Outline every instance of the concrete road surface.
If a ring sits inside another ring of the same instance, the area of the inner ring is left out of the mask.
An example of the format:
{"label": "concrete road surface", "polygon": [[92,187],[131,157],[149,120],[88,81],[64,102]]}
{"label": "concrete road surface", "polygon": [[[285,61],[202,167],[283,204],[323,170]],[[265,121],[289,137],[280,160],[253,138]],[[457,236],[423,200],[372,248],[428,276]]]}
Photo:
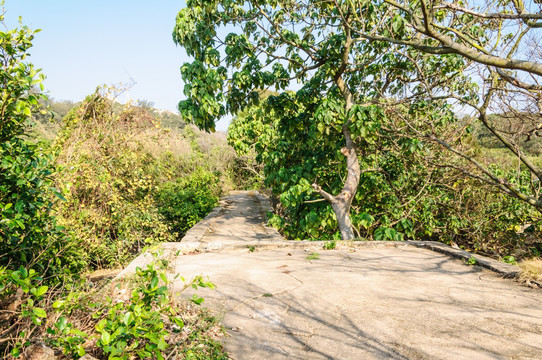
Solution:
{"label": "concrete road surface", "polygon": [[252,252],[244,249],[177,257],[174,271],[186,277],[205,274],[218,287],[214,290],[197,291],[207,300],[204,304],[217,310],[230,336],[225,339],[226,349],[234,359],[542,359],[542,292],[518,285],[510,280],[502,279],[487,270],[467,266],[444,255],[416,248],[366,248],[351,252],[344,250],[318,250],[319,259],[306,260],[311,253],[301,249],[274,249]]}
{"label": "concrete road surface", "polygon": [[[268,207],[263,197],[254,192],[237,192],[226,198],[222,207],[193,229],[181,243],[166,245],[173,250],[178,249],[188,254],[174,257],[174,272],[188,278],[198,275],[208,276],[216,286],[216,290],[202,289],[197,292],[206,299],[204,305],[217,310],[229,335],[224,339],[225,347],[232,359],[474,359],[542,359],[542,291],[525,287],[483,268],[467,266],[464,262],[439,253],[410,246],[359,247],[354,244],[341,245],[339,249],[323,250],[320,244],[297,246],[298,242],[286,242],[273,230],[264,226],[264,215]],[[197,248],[204,252],[192,252]]]}

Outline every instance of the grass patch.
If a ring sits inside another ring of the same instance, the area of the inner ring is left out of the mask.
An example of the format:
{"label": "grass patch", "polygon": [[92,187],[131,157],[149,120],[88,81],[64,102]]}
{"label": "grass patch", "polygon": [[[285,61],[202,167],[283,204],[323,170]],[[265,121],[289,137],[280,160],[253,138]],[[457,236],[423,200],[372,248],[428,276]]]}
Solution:
{"label": "grass patch", "polygon": [[336,240],[331,240],[326,242],[323,247],[326,250],[331,250],[336,248]]}
{"label": "grass patch", "polygon": [[315,252],[313,252],[307,256],[306,259],[310,261],[311,260],[313,260],[320,259],[319,254]]}

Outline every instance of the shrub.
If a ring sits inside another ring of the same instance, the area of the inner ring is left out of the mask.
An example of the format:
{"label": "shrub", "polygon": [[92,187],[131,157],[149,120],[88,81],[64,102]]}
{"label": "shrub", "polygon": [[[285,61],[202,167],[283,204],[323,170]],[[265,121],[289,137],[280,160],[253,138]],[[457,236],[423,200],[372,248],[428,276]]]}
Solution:
{"label": "shrub", "polygon": [[[2,304],[9,310],[0,316],[0,330],[7,340],[0,342],[0,357],[7,359],[16,358],[38,338],[58,352],[62,352],[67,358],[79,358],[87,353],[100,358],[116,359],[149,358],[162,359],[177,353],[182,353],[189,358],[193,355],[211,354],[215,358],[226,359],[222,346],[212,338],[222,331],[215,318],[205,309],[197,307],[205,300],[195,294],[186,300],[179,300],[177,292],[174,297],[167,271],[168,261],[156,260],[144,268],[138,268],[133,276],[113,286],[99,286],[86,282],[66,286],[62,289],[48,287],[34,270],[22,267],[13,271],[0,267],[0,298],[5,300]],[[176,282],[185,282],[180,292],[190,288],[215,288],[212,283],[200,276],[187,281],[177,275]]]}
{"label": "shrub", "polygon": [[0,106],[2,110],[0,120],[0,264],[14,270],[20,266],[33,267],[43,276],[52,277],[76,272],[85,264],[78,260],[76,249],[63,232],[62,228],[56,225],[55,219],[51,214],[54,195],[62,197],[53,186],[52,175],[55,170],[51,163],[51,158],[43,154],[38,145],[34,145],[24,140],[31,115],[39,110],[38,100],[43,97],[35,89],[45,78],[30,64],[25,62],[36,31],[32,31],[22,25],[18,29],[0,31],[0,61],[3,65],[0,69]]}
{"label": "shrub", "polygon": [[142,149],[138,137],[155,128],[154,118],[144,111],[127,107],[115,111],[115,103],[107,98],[103,92],[110,89],[101,89],[89,97],[79,106],[75,108],[66,116],[63,129],[53,146],[58,156],[57,160],[62,169],[56,178],[57,183],[65,186],[65,196],[67,201],[57,208],[60,221],[81,243],[85,251],[84,258],[95,268],[119,266],[129,260],[146,246],[154,243],[174,240],[174,235],[155,207],[153,195],[160,180],[160,167],[156,158]]}
{"label": "shrub", "polygon": [[213,173],[206,171],[200,170],[178,180],[174,182],[168,182],[161,186],[157,193],[156,200],[159,213],[163,216],[174,231],[181,235],[202,219],[218,204],[219,196],[221,192],[219,185],[220,177],[218,173]]}

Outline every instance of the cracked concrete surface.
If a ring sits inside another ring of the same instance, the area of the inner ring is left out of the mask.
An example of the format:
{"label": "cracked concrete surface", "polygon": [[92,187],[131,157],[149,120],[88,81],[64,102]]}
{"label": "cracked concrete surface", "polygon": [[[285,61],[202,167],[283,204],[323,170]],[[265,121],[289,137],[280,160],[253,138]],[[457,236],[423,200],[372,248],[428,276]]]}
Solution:
{"label": "cracked concrete surface", "polygon": [[[265,227],[261,200],[256,193],[238,192],[228,197],[222,209],[206,222],[206,231],[201,230],[198,240],[203,244],[222,243],[239,245],[218,251],[177,256],[174,260],[174,272],[188,278],[198,275],[208,276],[216,286],[215,290],[201,289],[196,292],[205,298],[204,305],[213,309],[221,316],[228,335],[223,341],[231,359],[542,359],[542,291],[525,287],[482,268],[466,266],[463,262],[439,253],[410,246],[365,248],[344,246],[335,250],[322,250],[321,244],[287,247],[250,247],[263,241],[285,242],[273,230]],[[310,252],[318,252],[320,259],[306,260]]]}
{"label": "cracked concrete surface", "polygon": [[410,248],[401,249],[385,248],[381,249],[363,249],[352,253],[344,250],[319,251],[321,259],[306,261],[308,252],[303,250],[274,249],[251,253],[247,250],[230,250],[225,252],[178,257],[174,271],[184,275],[207,275],[218,287],[214,290],[205,290],[197,292],[206,299],[206,304],[220,313],[230,336],[224,341],[232,359],[538,359],[542,358],[542,295],[540,291],[520,286],[483,269],[468,267],[459,261],[425,250]]}

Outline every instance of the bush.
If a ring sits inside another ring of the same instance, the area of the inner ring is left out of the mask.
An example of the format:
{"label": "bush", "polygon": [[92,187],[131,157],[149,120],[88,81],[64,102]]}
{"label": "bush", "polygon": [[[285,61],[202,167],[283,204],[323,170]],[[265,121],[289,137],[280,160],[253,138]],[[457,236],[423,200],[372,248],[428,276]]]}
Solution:
{"label": "bush", "polygon": [[[216,319],[204,309],[193,305],[202,305],[204,299],[195,294],[187,300],[180,300],[178,291],[173,297],[172,282],[168,279],[167,260],[156,260],[143,269],[137,268],[135,275],[112,286],[99,286],[86,282],[66,286],[62,289],[48,287],[34,270],[22,267],[14,271],[0,267],[0,298],[5,300],[1,303],[7,310],[0,318],[0,330],[7,340],[0,342],[0,357],[7,359],[18,358],[37,339],[69,358],[77,359],[88,353],[99,358],[119,359],[146,358],[163,359],[177,353],[185,354],[186,358],[197,355],[211,354],[216,359],[227,359],[221,344],[212,339],[223,331]],[[185,282],[180,292],[190,288],[214,288],[213,284],[200,275],[188,281],[182,278],[176,281]]]}
{"label": "bush", "polygon": [[80,269],[86,264],[80,258],[76,243],[64,234],[64,229],[56,224],[56,219],[51,214],[53,204],[51,200],[55,195],[62,197],[53,186],[53,182],[51,177],[54,170],[50,163],[50,157],[39,154],[37,146],[29,144],[20,139],[14,139],[0,144],[0,213],[0,254],[0,263],[14,270],[22,265],[35,268],[41,275],[46,277],[78,274]]}
{"label": "bush", "polygon": [[44,77],[31,64],[24,62],[32,45],[35,32],[22,25],[19,29],[0,31],[0,61],[3,65],[0,69],[0,106],[2,113],[0,122],[0,264],[14,270],[20,266],[33,267],[43,276],[49,277],[69,274],[78,271],[84,263],[78,260],[78,256],[70,239],[64,235],[62,228],[57,226],[51,211],[55,194],[61,197],[53,186],[52,175],[55,170],[51,163],[51,158],[43,154],[39,146],[31,144],[24,140],[31,115],[39,110],[38,100],[43,97],[34,88],[41,83]]}
{"label": "bush", "polygon": [[117,111],[114,107],[115,103],[107,98],[100,90],[86,99],[81,105],[75,108],[66,116],[63,129],[53,146],[57,154],[57,160],[62,169],[56,178],[57,184],[65,186],[65,196],[67,201],[57,208],[59,220],[80,242],[85,251],[83,256],[93,268],[112,267],[118,266],[128,261],[146,246],[154,243],[173,240],[175,236],[156,209],[153,196],[160,181],[160,165],[158,160],[142,149],[139,138],[155,127],[154,119],[147,112],[127,107]]}
{"label": "bush", "polygon": [[221,190],[219,186],[220,178],[219,173],[213,173],[206,171],[200,170],[178,180],[174,182],[168,182],[161,186],[157,193],[156,200],[159,213],[163,216],[174,231],[182,235],[193,226],[207,215],[218,203],[219,197]]}

